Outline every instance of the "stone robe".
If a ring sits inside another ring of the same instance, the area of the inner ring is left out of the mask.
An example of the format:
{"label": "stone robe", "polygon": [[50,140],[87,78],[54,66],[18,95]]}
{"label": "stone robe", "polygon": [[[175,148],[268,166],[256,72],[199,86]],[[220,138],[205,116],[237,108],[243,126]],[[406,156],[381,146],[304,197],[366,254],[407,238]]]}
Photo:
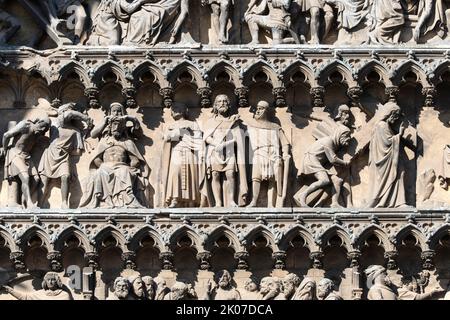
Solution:
{"label": "stone robe", "polygon": [[389,287],[384,285],[379,284],[375,284],[369,289],[367,297],[368,300],[397,300],[397,296],[396,292]]}
{"label": "stone robe", "polygon": [[336,0],[335,2],[341,5],[338,11],[337,17],[338,25],[339,30],[340,28],[350,31],[360,25],[364,20],[370,12],[371,4],[371,0]]}
{"label": "stone robe", "polygon": [[380,121],[375,127],[369,147],[369,177],[368,181],[370,181],[369,198],[366,205],[371,208],[382,207],[389,208],[393,208],[406,205],[404,183],[404,172],[401,163],[400,158],[401,138],[400,134],[395,134],[389,125],[386,121]]}
{"label": "stone robe", "polygon": [[[291,23],[289,11],[288,11],[292,0],[272,0],[270,3],[266,0],[262,0],[260,4],[252,8],[247,12],[245,14],[245,20],[249,23],[256,23],[263,26],[267,28],[273,28],[281,30],[288,30]],[[266,11],[269,14],[265,15]]]}
{"label": "stone robe", "polygon": [[19,299],[20,300],[72,300],[72,299],[71,295],[67,292],[61,289],[53,290],[46,290],[42,289],[35,292],[29,293],[21,293]]}
{"label": "stone robe", "polygon": [[[199,176],[200,161],[199,157],[203,148],[202,134],[198,125],[194,122],[186,120],[179,120],[170,125],[165,132],[165,141],[163,149],[162,163],[163,197],[165,204],[170,204],[172,199],[176,199],[180,202],[200,203]],[[179,138],[181,131],[185,128],[190,128],[193,134],[192,135],[184,134]]]}
{"label": "stone robe", "polygon": [[373,30],[371,33],[371,39],[374,43],[385,44],[394,44],[399,43],[399,41],[401,30],[405,23],[405,18],[402,5],[400,0],[374,0],[373,6],[371,14],[376,23]]}

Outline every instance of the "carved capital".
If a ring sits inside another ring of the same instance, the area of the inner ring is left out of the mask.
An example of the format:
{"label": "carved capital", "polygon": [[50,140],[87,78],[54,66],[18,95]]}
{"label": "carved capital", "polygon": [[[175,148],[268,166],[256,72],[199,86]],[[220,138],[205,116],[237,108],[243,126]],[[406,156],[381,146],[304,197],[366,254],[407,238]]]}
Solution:
{"label": "carved capital", "polygon": [[320,108],[324,107],[324,103],[325,89],[323,86],[318,86],[310,89],[310,94],[312,98],[312,102],[314,107],[316,107]]}
{"label": "carved capital", "polygon": [[134,270],[136,269],[136,265],[135,260],[136,260],[136,256],[135,252],[129,251],[127,252],[123,252],[121,256],[121,258],[124,263],[124,265],[125,269]]}
{"label": "carved capital", "polygon": [[162,269],[165,270],[173,270],[174,268],[173,262],[174,258],[174,254],[171,252],[161,252],[159,256],[159,257],[161,261]]}
{"label": "carved capital", "polygon": [[356,267],[357,269],[360,265],[360,261],[359,260],[361,257],[361,252],[359,251],[352,251],[347,253],[347,256],[350,262],[350,267],[352,268]]}
{"label": "carved capital", "polygon": [[397,86],[393,86],[391,87],[387,87],[385,90],[386,95],[388,96],[388,100],[391,102],[397,102],[397,97],[399,92],[399,88]]}
{"label": "carved capital", "polygon": [[10,252],[10,259],[13,264],[15,269],[17,273],[24,273],[26,270],[26,266],[24,262],[24,253],[21,251]]}
{"label": "carved capital", "polygon": [[249,105],[249,97],[248,99],[249,93],[249,88],[247,87],[240,87],[235,89],[235,95],[237,96],[238,100],[238,106],[241,108],[247,108]]}
{"label": "carved capital", "polygon": [[351,101],[353,107],[354,106],[358,106],[360,103],[360,99],[363,92],[361,87],[357,86],[356,86],[348,89],[347,94]]}
{"label": "carved capital", "polygon": [[421,253],[422,265],[423,269],[426,270],[432,270],[435,268],[434,259],[435,255],[435,251],[433,250],[426,250]]}
{"label": "carved capital", "polygon": [[426,96],[425,97],[425,103],[424,101],[425,107],[434,107],[435,103],[435,99],[437,94],[437,91],[435,87],[426,87],[422,89],[422,95]]}
{"label": "carved capital", "polygon": [[125,106],[130,109],[137,108],[138,105],[136,99],[136,89],[132,87],[127,87],[129,88],[123,88],[122,91],[122,95],[124,96],[125,100]]}
{"label": "carved capital", "polygon": [[248,263],[249,253],[245,251],[241,251],[243,252],[236,252],[234,255],[234,257],[237,261],[237,269],[240,270],[248,270],[249,266]]}
{"label": "carved capital", "polygon": [[97,109],[101,107],[99,100],[99,89],[95,87],[89,87],[91,88],[86,88],[84,92],[85,95],[88,99],[88,103],[90,108]]}
{"label": "carved capital", "polygon": [[197,89],[197,93],[200,97],[200,103],[202,108],[210,108],[212,105],[212,91],[211,89],[207,87],[205,87]]}
{"label": "carved capital", "polygon": [[173,104],[174,95],[174,91],[172,88],[168,87],[164,88],[161,88],[160,91],[160,95],[162,96],[163,100],[163,107],[167,108],[171,108]]}
{"label": "carved capital", "polygon": [[323,264],[322,260],[324,256],[323,252],[311,252],[310,254],[310,258],[312,261],[312,267],[315,269],[321,269],[323,266]]}
{"label": "carved capital", "polygon": [[278,88],[273,88],[272,92],[275,98],[275,107],[279,108],[286,107],[287,105],[286,97],[287,93],[287,91],[285,87],[276,87]]}
{"label": "carved capital", "polygon": [[287,255],[285,251],[277,251],[279,252],[274,252],[272,255],[272,257],[274,261],[274,268],[282,270],[286,268],[286,259]]}
{"label": "carved capital", "polygon": [[47,258],[49,261],[51,270],[55,272],[61,272],[63,269],[62,262],[62,256],[60,252],[58,251],[52,251],[47,254]]}
{"label": "carved capital", "polygon": [[85,260],[87,261],[87,265],[93,269],[93,270],[97,270],[99,266],[98,263],[99,256],[98,253],[94,252],[86,252],[84,256]]}
{"label": "carved capital", "polygon": [[210,270],[211,268],[210,260],[212,256],[211,252],[207,251],[203,251],[205,252],[199,252],[197,255],[197,259],[199,260],[200,264],[200,269],[203,270]]}
{"label": "carved capital", "polygon": [[393,270],[397,269],[397,264],[396,260],[398,256],[398,252],[396,251],[388,251],[384,253],[384,257],[387,261],[386,262],[386,266],[388,270]]}

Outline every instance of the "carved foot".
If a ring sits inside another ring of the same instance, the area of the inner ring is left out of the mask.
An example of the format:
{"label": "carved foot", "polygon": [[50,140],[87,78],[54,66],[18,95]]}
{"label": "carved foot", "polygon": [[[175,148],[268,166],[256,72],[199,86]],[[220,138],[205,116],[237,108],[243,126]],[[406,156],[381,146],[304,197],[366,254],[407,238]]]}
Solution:
{"label": "carved foot", "polygon": [[307,194],[304,192],[299,195],[298,200],[301,208],[302,207],[309,207],[306,203]]}
{"label": "carved foot", "polygon": [[256,207],[257,204],[255,204],[257,203],[252,201],[248,206],[247,204],[247,208],[251,208]]}
{"label": "carved foot", "polygon": [[233,207],[234,208],[239,206],[233,201],[231,202],[230,203],[230,207]]}
{"label": "carved foot", "polygon": [[331,208],[345,208],[343,206],[338,203],[332,203],[331,206]]}
{"label": "carved foot", "polygon": [[169,208],[177,208],[178,206],[178,201],[176,200],[172,200],[170,206],[169,204]]}

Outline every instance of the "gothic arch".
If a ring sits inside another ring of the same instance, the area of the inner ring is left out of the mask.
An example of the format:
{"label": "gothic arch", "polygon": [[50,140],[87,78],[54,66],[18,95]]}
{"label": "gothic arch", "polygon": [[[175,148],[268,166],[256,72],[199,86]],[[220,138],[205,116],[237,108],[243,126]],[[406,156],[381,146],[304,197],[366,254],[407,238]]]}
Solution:
{"label": "gothic arch", "polygon": [[92,77],[92,81],[97,87],[101,87],[104,83],[104,77],[108,72],[112,72],[117,78],[115,82],[125,88],[128,81],[125,70],[117,63],[113,61],[109,61],[99,66],[95,69]]}
{"label": "gothic arch", "polygon": [[259,235],[260,236],[264,237],[267,242],[267,247],[271,248],[273,253],[274,252],[280,251],[279,250],[277,243],[276,243],[274,234],[265,226],[261,225],[259,225],[254,228],[248,232],[244,239],[245,246],[246,246],[248,250],[253,244]]}
{"label": "gothic arch", "polygon": [[155,81],[159,86],[161,88],[169,87],[170,85],[167,79],[167,75],[166,73],[162,71],[160,67],[154,63],[148,60],[140,64],[133,70],[132,75],[135,83],[139,83],[140,81],[140,77],[144,75],[145,73],[149,72],[155,77]]}
{"label": "gothic arch", "polygon": [[183,73],[187,72],[192,78],[191,83],[195,84],[198,87],[196,88],[209,87],[204,79],[204,75],[199,71],[197,67],[190,62],[185,60],[176,66],[168,73],[167,77],[170,84],[173,88],[176,88],[180,82],[179,78]]}
{"label": "gothic arch", "polygon": [[57,80],[59,82],[61,82],[67,79],[71,74],[75,73],[79,78],[82,84],[86,87],[91,87],[92,83],[88,73],[83,66],[76,62],[72,61],[62,67],[59,72],[59,76]]}
{"label": "gothic arch", "polygon": [[228,62],[222,60],[217,63],[211,67],[207,74],[208,74],[208,78],[211,85],[213,85],[216,81],[217,76],[222,72],[225,72],[230,78],[230,83],[234,85],[236,87],[241,87],[242,85],[242,80],[239,71],[232,65]]}
{"label": "gothic arch", "polygon": [[394,238],[395,240],[395,244],[397,247],[402,244],[402,242],[408,235],[412,235],[417,240],[416,244],[420,247],[422,251],[425,251],[429,249],[429,248],[426,237],[423,233],[416,225],[412,224],[408,224],[401,228],[396,234]]}
{"label": "gothic arch", "polygon": [[308,248],[311,252],[316,252],[320,250],[317,244],[314,239],[313,235],[304,227],[300,225],[296,225],[288,231],[285,234],[282,238],[279,244],[279,248],[282,250],[286,251],[289,247],[290,246],[290,242],[298,236],[299,236],[304,240],[305,244],[304,246]]}
{"label": "gothic arch", "polygon": [[166,251],[166,246],[163,241],[161,236],[158,231],[153,228],[152,227],[147,225],[142,228],[135,233],[132,237],[130,241],[128,246],[131,251],[135,251],[136,250],[141,246],[141,241],[145,238],[143,237],[149,236],[153,239],[154,243],[154,247],[160,251],[158,252],[162,252]]}
{"label": "gothic arch", "polygon": [[450,235],[450,223],[449,225],[448,223],[441,226],[433,232],[430,235],[428,239],[428,243],[431,250],[435,250],[440,241],[444,236],[449,235]]}
{"label": "gothic arch", "polygon": [[89,239],[86,235],[81,229],[76,226],[73,226],[73,225],[66,228],[59,233],[56,237],[54,244],[55,250],[60,251],[64,248],[65,243],[69,237],[73,236],[77,238],[78,239],[80,243],[80,247],[86,252],[92,252],[94,249]]}
{"label": "gothic arch", "polygon": [[376,72],[380,78],[379,82],[383,84],[384,84],[385,87],[390,87],[393,85],[389,75],[389,71],[387,69],[380,61],[376,60],[371,60],[361,67],[358,72],[358,80],[361,82],[366,82],[367,80],[367,76],[372,72]]}
{"label": "gothic arch", "polygon": [[355,248],[361,250],[364,246],[367,240],[370,236],[375,235],[378,239],[381,245],[385,251],[394,251],[394,246],[389,239],[389,237],[384,230],[377,225],[371,224],[365,228],[358,234],[356,236],[353,242]]}
{"label": "gothic arch", "polygon": [[191,247],[195,248],[198,252],[203,252],[204,250],[203,243],[204,245],[204,240],[194,229],[189,226],[185,225],[183,225],[177,229],[171,234],[169,239],[167,244],[166,242],[166,246],[169,246],[173,248],[177,246],[179,242],[179,241],[183,236],[187,236],[192,242],[192,243]]}
{"label": "gothic arch", "polygon": [[121,231],[116,228],[116,227],[109,225],[100,230],[94,237],[93,240],[94,245],[96,248],[98,252],[101,247],[102,247],[103,243],[103,242],[107,237],[111,236],[117,241],[116,246],[120,248],[123,252],[127,251],[126,249],[128,241],[127,240],[121,232]]}
{"label": "gothic arch", "polygon": [[338,72],[342,77],[342,83],[346,84],[349,88],[357,86],[358,84],[355,79],[355,75],[353,72],[352,67],[339,60],[334,60],[319,70],[318,78],[319,80],[319,85],[325,86],[326,84],[331,82],[330,77],[333,73]]}
{"label": "gothic arch", "polygon": [[393,84],[398,86],[406,82],[404,78],[407,73],[413,72],[417,78],[416,82],[422,85],[422,87],[430,87],[430,85],[427,74],[420,64],[415,61],[410,59],[406,61],[401,64],[393,71],[392,76],[392,80]]}
{"label": "gothic arch", "polygon": [[208,237],[205,243],[205,249],[209,251],[210,251],[214,248],[215,243],[221,236],[225,236],[230,242],[230,243],[229,247],[233,248],[235,252],[239,252],[244,251],[244,249],[239,239],[233,230],[227,226],[223,225],[220,225],[210,232]]}
{"label": "gothic arch", "polygon": [[342,245],[347,251],[348,252],[354,251],[353,245],[352,244],[351,237],[345,229],[340,226],[335,224],[326,230],[318,237],[318,241],[317,241],[322,249],[322,250],[328,245],[330,240],[335,236],[337,236],[341,239],[342,243]]}
{"label": "gothic arch", "polygon": [[285,82],[286,87],[292,81],[291,79],[293,75],[294,75],[298,72],[301,72],[305,77],[305,81],[303,82],[311,87],[315,87],[318,85],[316,77],[314,73],[313,66],[305,62],[300,60],[297,60],[291,64],[284,69],[282,73],[284,82]]}
{"label": "gothic arch", "polygon": [[29,247],[28,243],[33,237],[37,236],[42,242],[42,243],[41,247],[44,247],[49,252],[53,251],[53,243],[50,237],[46,232],[44,229],[39,226],[35,225],[31,226],[31,227],[24,231],[25,232],[21,235],[20,235],[17,242],[21,248]]}
{"label": "gothic arch", "polygon": [[446,60],[436,66],[433,72],[430,76],[431,80],[434,84],[438,84],[438,83],[442,82],[441,76],[442,78],[443,74],[450,71],[450,60]]}
{"label": "gothic arch", "polygon": [[0,237],[4,239],[5,243],[5,245],[3,245],[11,251],[11,252],[18,251],[19,249],[19,248],[16,243],[16,242],[10,232],[2,226],[0,226]]}
{"label": "gothic arch", "polygon": [[243,74],[243,83],[245,86],[249,86],[255,82],[255,77],[258,73],[263,72],[267,78],[267,82],[271,84],[273,88],[282,86],[282,83],[279,78],[276,72],[271,65],[264,61],[260,60],[245,70]]}

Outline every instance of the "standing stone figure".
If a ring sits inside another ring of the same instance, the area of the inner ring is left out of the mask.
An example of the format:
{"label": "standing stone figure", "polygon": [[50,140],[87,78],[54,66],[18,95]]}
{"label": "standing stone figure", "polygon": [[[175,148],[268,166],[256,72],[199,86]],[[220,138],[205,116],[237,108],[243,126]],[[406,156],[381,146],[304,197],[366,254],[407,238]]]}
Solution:
{"label": "standing stone figure", "polygon": [[343,300],[341,296],[336,292],[334,290],[334,286],[335,286],[333,281],[327,278],[323,278],[318,282],[317,287],[317,298],[320,300]]}
{"label": "standing stone figure", "polygon": [[206,300],[242,300],[239,292],[236,288],[232,286],[231,279],[232,281],[231,274],[227,270],[223,270],[218,273],[218,277],[217,286],[213,288],[211,281],[208,281],[206,292]]}
{"label": "standing stone figure", "polygon": [[227,44],[229,40],[229,35],[227,29],[228,22],[230,18],[230,9],[233,4],[234,6],[234,0],[202,0],[202,5],[206,6],[207,5],[211,6],[212,14],[212,22],[215,32],[218,37],[220,44]]}
{"label": "standing stone figure", "polygon": [[162,173],[164,194],[163,199],[165,204],[171,208],[182,207],[198,207],[200,203],[199,176],[200,162],[199,156],[203,148],[202,132],[196,122],[188,120],[188,110],[185,104],[175,104],[172,108],[172,117],[175,121],[167,127],[164,133],[164,146],[162,159]]}
{"label": "standing stone figure", "polygon": [[7,292],[19,300],[72,300],[72,296],[66,291],[65,291],[60,277],[57,273],[53,272],[49,272],[45,274],[42,284],[42,289],[35,292],[27,293],[29,292],[22,292],[11,287],[7,286],[1,287]]}
{"label": "standing stone figure", "polygon": [[397,300],[397,294],[392,287],[392,283],[386,272],[385,268],[379,265],[372,265],[367,268],[364,272],[366,276],[367,282],[369,289],[367,296],[367,300]]}
{"label": "standing stone figure", "polygon": [[[5,179],[8,180],[11,191],[17,192],[18,180],[20,181],[22,193],[20,202],[24,208],[33,208],[35,205],[32,200],[32,193],[36,188],[40,181],[38,172],[32,160],[31,152],[40,138],[49,130],[50,124],[50,120],[46,117],[42,118],[37,118],[33,120],[23,120],[6,132],[3,136],[3,148],[0,153],[5,155]],[[8,197],[20,198],[10,193]]]}
{"label": "standing stone figure", "polygon": [[332,187],[332,207],[340,207],[339,201],[343,179],[338,176],[335,166],[347,167],[350,163],[339,158],[336,153],[342,148],[348,146],[351,138],[350,133],[350,129],[342,124],[338,124],[331,133],[331,135],[324,136],[312,144],[306,152],[304,158],[300,173],[300,176],[313,176],[317,180],[310,185],[305,190],[294,197],[298,204],[303,207],[307,207],[307,197],[312,193],[318,190],[323,190],[331,185]]}
{"label": "standing stone figure", "polygon": [[113,290],[114,288],[113,294],[108,296],[106,300],[131,300],[130,297],[130,285],[129,281],[125,278],[121,277],[117,277],[119,278],[116,278],[113,284]]}
{"label": "standing stone figure", "polygon": [[[216,207],[234,207],[245,204],[248,191],[245,162],[245,150],[243,133],[240,126],[241,122],[239,115],[231,115],[231,106],[230,99],[225,95],[218,95],[215,100],[213,108],[214,115],[208,122],[207,127],[204,131],[204,140],[206,144],[206,175],[201,184],[202,195],[207,198],[211,206],[214,201]],[[240,189],[239,190],[236,203],[236,188]],[[212,196],[210,191],[212,188]]]}
{"label": "standing stone figure", "polygon": [[287,274],[282,280],[283,290],[286,300],[293,300],[295,294],[301,282],[300,278],[295,274],[291,273]]}
{"label": "standing stone figure", "polygon": [[434,288],[430,292],[424,293],[420,293],[419,286],[415,277],[402,277],[402,286],[397,289],[398,293],[398,300],[428,300],[440,295],[444,294],[446,290],[441,287]]}
{"label": "standing stone figure", "polygon": [[257,105],[256,111],[254,117],[255,121],[249,123],[248,130],[251,147],[253,151],[253,159],[252,163],[253,167],[252,173],[253,189],[253,197],[249,207],[256,207],[259,196],[262,181],[268,181],[268,207],[283,207],[286,198],[288,178],[290,162],[290,145],[286,136],[280,125],[274,122],[273,119],[275,110],[265,101],[260,101]]}
{"label": "standing stone figure", "polygon": [[273,277],[265,277],[261,280],[260,284],[260,288],[261,300],[284,300],[286,299],[282,292],[282,286],[280,280],[277,279]]}
{"label": "standing stone figure", "polygon": [[126,0],[102,0],[98,7],[96,13],[92,19],[93,23],[91,35],[88,44],[91,45],[108,46],[120,44],[123,37],[122,32],[122,27],[121,23],[127,23],[132,14],[140,10],[144,4],[155,1],[153,0],[134,0],[130,2]]}
{"label": "standing stone figure", "polygon": [[401,31],[405,24],[405,17],[402,5],[400,0],[375,0],[370,15],[371,24],[370,25],[369,42],[377,44],[395,44],[400,42]]}
{"label": "standing stone figure", "polygon": [[14,36],[21,27],[21,24],[19,20],[2,9],[5,5],[6,0],[0,0],[0,45],[3,45],[8,43],[10,39]]}
{"label": "standing stone figure", "polygon": [[123,106],[119,103],[113,103],[110,108],[110,114],[104,118],[103,122],[94,128],[91,133],[92,138],[100,138],[99,144],[90,163],[90,169],[91,173],[88,178],[81,202],[80,207],[97,208],[103,203],[109,208],[143,208],[146,203],[146,197],[145,192],[148,186],[149,167],[132,139],[141,133],[141,127],[137,118],[127,115]]}
{"label": "standing stone figure", "polygon": [[333,1],[325,0],[293,0],[299,5],[301,13],[309,13],[310,19],[310,33],[311,37],[310,42],[312,44],[320,44],[320,36],[321,14],[323,11],[324,15],[324,22],[325,24],[323,38],[325,38],[330,32],[333,25],[334,15],[332,6],[329,4]]}
{"label": "standing stone figure", "polygon": [[387,208],[394,208],[406,205],[404,182],[404,170],[400,156],[402,145],[402,138],[405,128],[402,124],[397,132],[396,127],[400,119],[401,113],[400,107],[395,102],[388,102],[383,107],[380,120],[375,126],[369,146],[369,177],[370,185],[367,202],[367,207],[372,208],[382,207]]}
{"label": "standing stone figure", "polygon": [[55,125],[50,128],[50,136],[51,142],[48,148],[43,153],[39,166],[39,172],[43,185],[43,200],[45,200],[49,193],[49,182],[53,179],[60,179],[61,183],[62,206],[63,210],[69,208],[69,202],[70,180],[72,167],[71,162],[71,156],[79,156],[84,151],[83,122],[89,128],[93,121],[86,115],[75,110],[76,103],[69,103],[59,107],[58,112],[57,121]]}
{"label": "standing stone figure", "polygon": [[258,4],[258,0],[252,0],[249,4],[249,6],[244,16],[245,20],[249,27],[252,39],[250,45],[255,45],[259,44],[259,28],[268,29],[272,30],[273,44],[275,45],[283,43],[283,38],[286,31],[290,31],[291,23],[291,18],[289,10],[292,0],[261,0]]}

